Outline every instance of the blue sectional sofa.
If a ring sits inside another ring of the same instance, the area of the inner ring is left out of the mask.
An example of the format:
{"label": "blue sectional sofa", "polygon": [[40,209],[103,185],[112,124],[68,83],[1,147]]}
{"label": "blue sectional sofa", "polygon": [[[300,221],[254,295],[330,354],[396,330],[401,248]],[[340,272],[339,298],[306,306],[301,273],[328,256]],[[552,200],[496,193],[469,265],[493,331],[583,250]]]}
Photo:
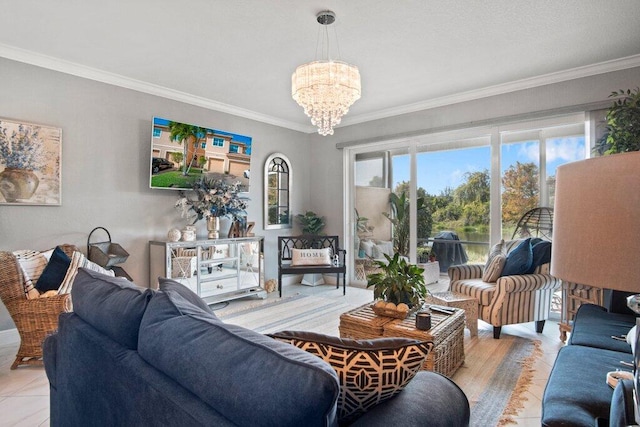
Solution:
{"label": "blue sectional sofa", "polygon": [[[50,384],[51,426],[160,426],[334,426],[347,424],[338,418],[339,379],[333,367],[323,359],[289,344],[238,326],[226,324],[217,318],[205,303],[186,288],[161,287],[161,291],[139,288],[122,278],[114,278],[80,268],[72,290],[74,312],[61,314],[58,332],[49,336],[44,343],[45,368]],[[419,371],[400,392],[348,420],[349,425],[382,426],[401,424],[407,426],[467,426],[469,422],[469,404],[463,392],[449,379],[436,373]]]}
{"label": "blue sectional sofa", "polygon": [[621,384],[613,402],[614,391],[606,382],[606,373],[618,370],[632,371],[633,357],[631,346],[623,339],[615,339],[611,337],[625,337],[636,323],[635,315],[610,312],[603,307],[591,304],[584,304],[578,309],[568,344],[559,351],[543,395],[542,410],[542,425],[546,427],[567,426],[613,426],[635,424],[629,417],[629,405],[633,403],[631,381],[625,387]]}

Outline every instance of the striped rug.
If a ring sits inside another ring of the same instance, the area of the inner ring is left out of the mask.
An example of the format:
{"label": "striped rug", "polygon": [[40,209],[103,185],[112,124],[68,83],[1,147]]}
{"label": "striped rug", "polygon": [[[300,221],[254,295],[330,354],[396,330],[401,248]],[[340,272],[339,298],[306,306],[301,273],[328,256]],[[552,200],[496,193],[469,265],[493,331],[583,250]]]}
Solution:
{"label": "striped rug", "polygon": [[[463,390],[468,397],[471,407],[471,426],[484,427],[497,426],[510,423],[524,403],[523,397],[531,381],[532,373],[531,366],[540,353],[539,342],[503,333],[499,340],[493,340],[491,329],[480,329],[478,338],[471,339],[467,333],[465,337],[465,363],[452,378]],[[262,300],[244,306],[238,310],[221,309],[215,313],[226,322],[243,326],[261,333],[268,333],[286,330],[302,330],[334,335],[338,334],[339,316],[353,307],[346,302],[312,295],[297,295],[287,298]]]}

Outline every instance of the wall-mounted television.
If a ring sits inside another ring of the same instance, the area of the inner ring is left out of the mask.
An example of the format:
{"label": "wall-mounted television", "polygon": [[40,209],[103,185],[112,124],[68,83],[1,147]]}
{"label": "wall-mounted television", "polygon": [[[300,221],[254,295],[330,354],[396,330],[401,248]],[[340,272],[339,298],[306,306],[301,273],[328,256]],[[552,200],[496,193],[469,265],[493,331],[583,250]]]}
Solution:
{"label": "wall-mounted television", "polygon": [[150,173],[150,188],[155,189],[170,189],[174,190],[191,189],[194,182],[205,176],[215,179],[221,179],[232,182],[240,181],[243,193],[249,190],[250,172],[250,162],[252,143],[252,137],[192,124],[188,124],[154,116],[152,123]]}

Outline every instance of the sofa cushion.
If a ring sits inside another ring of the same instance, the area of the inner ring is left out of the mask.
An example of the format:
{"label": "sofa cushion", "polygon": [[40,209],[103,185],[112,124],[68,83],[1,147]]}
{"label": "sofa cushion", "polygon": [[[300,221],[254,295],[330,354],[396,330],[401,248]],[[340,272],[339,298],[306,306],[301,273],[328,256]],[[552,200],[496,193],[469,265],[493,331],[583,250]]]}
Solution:
{"label": "sofa cushion", "polygon": [[344,339],[311,332],[291,331],[282,331],[268,336],[289,343],[321,358],[332,365],[340,380],[340,396],[338,400],[338,415],[340,423],[348,422],[377,404],[396,395],[404,388],[419,370],[432,347],[434,343],[405,338],[383,338],[372,340],[362,340]]}
{"label": "sofa cushion", "polygon": [[493,298],[493,296],[496,290],[496,283],[483,282],[481,278],[476,279],[465,279],[456,281],[451,283],[451,291],[463,294],[474,298],[478,300],[480,305],[486,306],[490,304]]}
{"label": "sofa cushion", "polygon": [[69,257],[60,247],[56,247],[52,254],[50,259],[36,283],[35,288],[42,293],[52,290],[57,290],[62,283],[71,262]]}
{"label": "sofa cushion", "polygon": [[[622,336],[625,336],[635,324],[635,316],[607,312],[604,308],[593,304],[583,304],[579,308],[575,316],[572,330],[569,340],[569,344],[605,349],[626,353],[631,353],[631,347]],[[622,339],[614,339],[612,336],[620,337]]]}
{"label": "sofa cushion", "polygon": [[560,349],[550,375],[543,395],[542,414],[542,426],[551,426],[568,425],[575,426],[594,426],[596,418],[608,419],[613,391],[606,383],[606,373],[618,369],[627,370],[619,361],[632,362],[632,355],[609,350],[573,345],[569,345]]}
{"label": "sofa cushion", "polygon": [[427,371],[419,371],[402,392],[372,408],[356,420],[350,426],[357,427],[422,426],[469,426],[470,412],[469,403],[465,394],[455,383],[439,373]]}
{"label": "sofa cushion", "polygon": [[338,378],[331,366],[320,359],[299,349],[242,327],[226,324],[203,310],[190,303],[176,292],[168,291],[154,294],[144,315],[140,329],[139,354],[150,364],[163,372],[211,406],[231,421],[239,425],[322,426],[336,424],[336,404],[339,392]]}
{"label": "sofa cushion", "polygon": [[153,291],[139,287],[125,278],[107,276],[81,267],[77,273],[71,293],[74,311],[78,316],[98,330],[129,349],[136,350],[138,343],[138,334],[141,320]]}
{"label": "sofa cushion", "polygon": [[526,274],[530,267],[533,261],[533,257],[531,243],[530,244],[531,239],[527,238],[521,242],[521,243],[508,253],[504,268],[502,272],[502,276],[517,275]]}
{"label": "sofa cushion", "polygon": [[501,275],[505,265],[506,261],[506,256],[501,253],[493,256],[490,263],[484,268],[482,278],[483,282],[495,282]]}
{"label": "sofa cushion", "polygon": [[159,286],[160,291],[172,291],[178,293],[182,297],[192,304],[207,312],[211,314],[215,317],[212,309],[199,296],[190,289],[181,283],[171,279],[161,277],[158,278]]}

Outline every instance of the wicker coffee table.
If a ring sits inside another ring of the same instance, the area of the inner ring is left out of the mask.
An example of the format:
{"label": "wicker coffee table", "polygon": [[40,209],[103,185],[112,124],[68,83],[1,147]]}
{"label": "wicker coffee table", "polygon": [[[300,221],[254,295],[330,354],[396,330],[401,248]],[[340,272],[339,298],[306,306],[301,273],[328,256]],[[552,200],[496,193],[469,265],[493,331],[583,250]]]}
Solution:
{"label": "wicker coffee table", "polygon": [[448,291],[444,292],[432,293],[426,297],[426,303],[431,304],[440,305],[462,309],[465,313],[466,325],[470,332],[471,336],[478,336],[478,300],[463,294]]}
{"label": "wicker coffee table", "polygon": [[432,328],[426,332],[415,328],[415,315],[410,315],[404,320],[378,316],[371,310],[371,302],[341,315],[339,329],[341,338],[364,339],[371,339],[381,337],[404,337],[433,342],[435,347],[424,362],[422,369],[437,372],[447,376],[452,376],[464,362],[464,311],[456,308],[451,316],[435,312],[432,313]]}

